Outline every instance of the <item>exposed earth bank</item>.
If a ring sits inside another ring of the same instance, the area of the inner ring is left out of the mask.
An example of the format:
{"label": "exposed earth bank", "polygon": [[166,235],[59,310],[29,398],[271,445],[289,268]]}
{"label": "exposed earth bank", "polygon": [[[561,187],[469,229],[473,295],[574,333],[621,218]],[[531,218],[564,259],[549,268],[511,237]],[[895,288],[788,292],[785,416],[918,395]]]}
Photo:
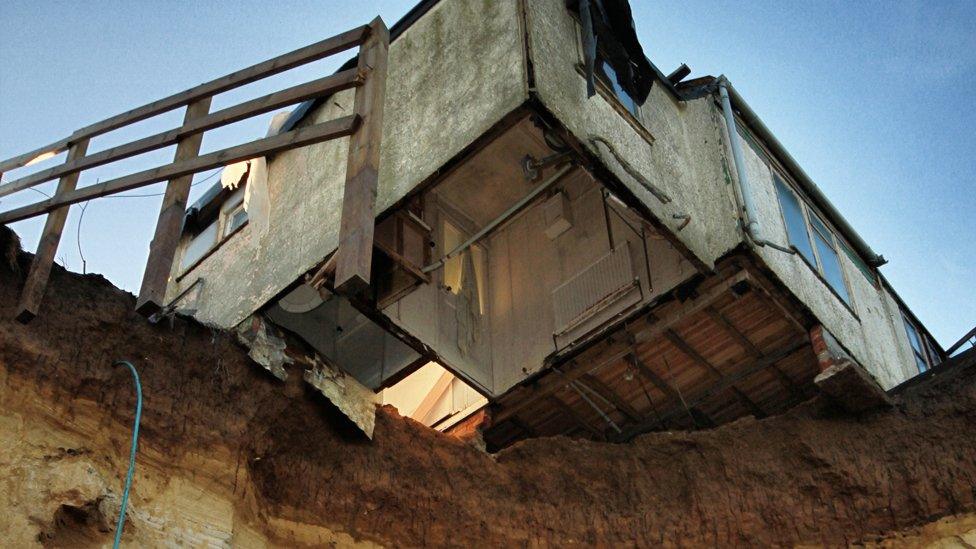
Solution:
{"label": "exposed earth bank", "polygon": [[957,365],[899,392],[896,407],[852,417],[817,398],[780,417],[736,422],[710,431],[648,434],[625,446],[557,438],[526,441],[493,456],[474,445],[430,430],[388,408],[379,409],[373,441],[365,440],[325,399],[307,387],[296,368],[283,383],[255,365],[229,335],[181,318],[152,325],[133,311],[135,299],[96,275],[74,275],[56,266],[39,317],[26,327],[11,320],[30,256],[11,251],[12,233],[0,226],[0,513],[4,547],[110,545],[127,461],[135,400],[130,374],[112,362],[130,359],[140,371],[145,398],[137,468],[123,541],[131,545],[306,546],[371,544],[395,546],[701,545],[976,545],[976,365]]}

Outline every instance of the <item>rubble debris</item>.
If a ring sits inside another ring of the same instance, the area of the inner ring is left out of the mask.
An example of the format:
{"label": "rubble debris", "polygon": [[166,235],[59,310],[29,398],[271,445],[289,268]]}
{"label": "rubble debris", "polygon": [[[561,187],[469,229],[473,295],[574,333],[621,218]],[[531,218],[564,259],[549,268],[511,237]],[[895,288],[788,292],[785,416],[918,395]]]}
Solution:
{"label": "rubble debris", "polygon": [[368,438],[372,439],[376,416],[377,394],[362,385],[351,376],[347,375],[325,362],[316,358],[314,366],[304,371],[303,379],[321,393],[361,429]]}
{"label": "rubble debris", "polygon": [[259,316],[254,316],[240,324],[236,332],[238,340],[249,349],[248,356],[255,362],[263,367],[280,380],[285,381],[288,375],[283,365],[294,363],[293,359],[286,353],[287,344],[284,339],[270,333],[266,322]]}

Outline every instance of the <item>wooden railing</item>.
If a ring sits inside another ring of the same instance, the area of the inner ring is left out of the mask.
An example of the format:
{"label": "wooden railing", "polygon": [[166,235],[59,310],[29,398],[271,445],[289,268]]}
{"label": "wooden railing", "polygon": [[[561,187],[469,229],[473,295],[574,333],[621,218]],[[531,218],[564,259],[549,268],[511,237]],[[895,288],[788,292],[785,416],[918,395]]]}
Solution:
{"label": "wooden railing", "polygon": [[[0,213],[0,225],[48,214],[47,220],[18,305],[17,319],[26,323],[36,316],[44,293],[70,205],[163,181],[168,181],[136,308],[147,316],[161,309],[179,240],[193,174],[281,151],[343,137],[350,137],[339,249],[336,255],[336,288],[353,291],[369,283],[375,201],[390,32],[378,16],[370,23],[77,130],[68,137],[51,144],[0,162],[0,175],[68,150],[65,163],[1,184],[0,198],[58,178],[56,193],[48,199]],[[353,114],[199,156],[203,135],[207,131],[290,105],[356,88]],[[358,46],[357,67],[210,113],[213,96]],[[87,150],[91,138],[185,106],[184,122],[180,127],[88,155]],[[78,189],[76,184],[82,171],[176,144],[174,162]]]}

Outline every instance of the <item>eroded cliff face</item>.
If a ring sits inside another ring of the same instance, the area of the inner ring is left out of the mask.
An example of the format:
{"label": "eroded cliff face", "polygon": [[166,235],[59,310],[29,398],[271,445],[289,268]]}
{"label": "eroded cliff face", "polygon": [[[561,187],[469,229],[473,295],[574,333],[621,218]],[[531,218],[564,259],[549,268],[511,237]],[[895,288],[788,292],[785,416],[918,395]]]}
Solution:
{"label": "eroded cliff face", "polygon": [[[707,432],[649,434],[625,446],[557,438],[528,441],[491,456],[470,443],[435,432],[386,408],[380,409],[370,442],[293,370],[283,383],[252,363],[229,335],[180,318],[151,325],[133,312],[134,298],[97,276],[79,276],[55,268],[40,316],[28,327],[11,321],[29,256],[16,253],[12,268],[0,253],[0,507],[4,546],[94,546],[110,544],[127,460],[135,397],[128,371],[111,366],[116,359],[132,360],[141,373],[145,400],[138,458],[124,541],[132,545],[305,546],[340,545],[438,546],[585,545],[836,545],[868,542],[886,545],[976,542],[976,367],[957,367],[902,392],[895,408],[852,417],[821,400],[811,401],[784,416],[739,422]],[[9,245],[10,235],[0,226],[0,245]]]}

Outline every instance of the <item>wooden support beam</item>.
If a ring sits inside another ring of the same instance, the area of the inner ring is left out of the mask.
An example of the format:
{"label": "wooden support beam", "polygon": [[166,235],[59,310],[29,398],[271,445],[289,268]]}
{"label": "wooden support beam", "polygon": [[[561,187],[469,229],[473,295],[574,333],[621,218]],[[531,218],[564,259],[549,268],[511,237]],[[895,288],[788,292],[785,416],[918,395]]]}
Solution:
{"label": "wooden support beam", "polygon": [[[666,395],[683,409],[686,404],[687,404],[675,387],[668,383],[639,358],[636,354],[631,354],[630,359],[640,374],[647,379]],[[716,422],[704,412],[692,406],[688,406],[687,412],[697,427],[705,427],[714,426]]]}
{"label": "wooden support beam", "polygon": [[[68,174],[99,166],[179,143],[194,135],[299,102],[333,93],[360,85],[364,78],[357,69],[351,69],[267,95],[190,120],[185,120],[181,127],[156,134],[86,156],[74,162],[68,162],[7,183],[0,186],[0,197],[13,193]],[[197,104],[207,98],[203,98],[190,105]]]}
{"label": "wooden support beam", "polygon": [[[69,210],[66,206],[54,210],[48,215],[42,235],[20,298],[16,318],[21,323],[28,323],[37,315],[46,287]],[[79,174],[75,173],[60,179],[54,197],[56,198],[74,190],[77,185]],[[83,139],[70,145],[67,161],[76,160],[86,155],[89,139]]]}
{"label": "wooden support beam", "polygon": [[370,280],[375,222],[375,206],[380,159],[389,41],[389,32],[382,20],[378,17],[369,24],[369,35],[361,47],[358,62],[358,69],[367,76],[365,84],[357,89],[354,104],[354,111],[362,120],[360,127],[350,139],[340,227],[335,278],[335,285],[337,292],[347,295],[359,293],[369,285]]}
{"label": "wooden support beam", "polygon": [[550,395],[547,400],[554,409],[558,410],[567,417],[571,419],[575,424],[588,432],[593,436],[602,440],[606,438],[605,434],[585,418],[571,406],[556,395]]}
{"label": "wooden support beam", "polygon": [[136,188],[186,175],[221,167],[228,164],[350,135],[354,132],[360,121],[356,114],[301,128],[241,145],[224,149],[181,162],[173,163],[71,191],[34,204],[0,213],[0,224],[7,224],[52,211],[64,206]]}
{"label": "wooden support beam", "polygon": [[[171,179],[167,185],[150,250],[136,307],[137,312],[147,317],[157,312],[162,308],[176,250],[178,246],[189,195],[193,174],[188,174]],[[202,143],[203,133],[196,133],[183,138],[177,146],[174,158],[174,164],[197,158]],[[207,115],[211,104],[211,97],[207,97],[190,104],[187,108],[184,119],[184,126]]]}
{"label": "wooden support beam", "polygon": [[[706,311],[714,322],[720,326],[728,334],[748,353],[756,359],[761,359],[764,355],[761,350],[757,347],[724,315],[714,307],[707,307]],[[803,399],[803,393],[792,379],[776,365],[771,365],[770,369],[783,387],[790,392],[793,399]]]}
{"label": "wooden support beam", "polygon": [[[680,351],[697,364],[708,371],[718,379],[722,379],[724,376],[722,372],[703,357],[677,334],[674,330],[668,329],[665,333],[665,337]],[[766,413],[742,391],[732,384],[729,388],[739,401],[754,415],[758,418],[766,417]]]}
{"label": "wooden support beam", "polygon": [[706,290],[700,295],[683,303],[675,303],[668,306],[663,316],[659,318],[651,313],[647,317],[648,325],[638,328],[637,322],[628,327],[634,337],[635,343],[643,343],[656,338],[678,323],[699,312],[727,294],[732,287],[741,282],[752,279],[746,271],[740,271],[713,287]]}
{"label": "wooden support beam", "polygon": [[360,45],[371,30],[366,26],[361,26],[315,43],[237,71],[227,75],[109,118],[78,130],[69,137],[27,153],[0,162],[0,172],[5,172],[18,167],[24,166],[39,155],[49,152],[61,152],[71,143],[96,136],[113,130],[187,105],[205,97],[209,97],[332,55]]}
{"label": "wooden support beam", "polygon": [[[694,408],[706,400],[733,386],[737,383],[790,356],[798,350],[809,344],[805,341],[798,341],[777,352],[768,355],[762,359],[726,377],[695,396],[688,403],[689,408]],[[628,440],[640,434],[654,429],[671,419],[687,413],[683,407],[676,407],[658,417],[649,418],[642,423],[632,427],[615,438],[618,440]]]}
{"label": "wooden support beam", "polygon": [[610,355],[597,364],[591,367],[584,363],[581,357],[565,365],[561,366],[563,375],[549,375],[542,378],[535,387],[527,388],[525,392],[529,393],[508,407],[500,410],[496,416],[498,424],[506,419],[516,415],[530,406],[540,399],[547,397],[560,390],[573,381],[588,373],[592,372],[619,360],[631,353],[630,349],[617,344],[608,348],[604,347],[604,352],[609,351]]}
{"label": "wooden support beam", "polygon": [[590,374],[584,374],[579,380],[611,404],[631,421],[635,422],[640,421],[644,417],[618,393],[604,383],[598,378]]}

